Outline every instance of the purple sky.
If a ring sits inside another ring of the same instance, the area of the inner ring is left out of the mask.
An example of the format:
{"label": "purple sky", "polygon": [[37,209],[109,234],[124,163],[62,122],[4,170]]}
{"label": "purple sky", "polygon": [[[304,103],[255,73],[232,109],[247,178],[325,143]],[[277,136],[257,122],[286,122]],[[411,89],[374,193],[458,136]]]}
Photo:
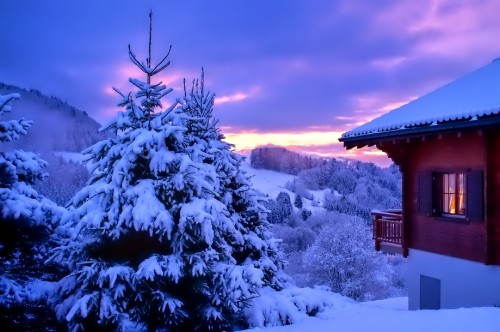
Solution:
{"label": "purple sky", "polygon": [[205,69],[208,88],[217,94],[216,114],[226,135],[241,148],[267,143],[284,144],[305,152],[353,156],[385,163],[369,151],[346,154],[337,140],[340,133],[484,65],[500,55],[500,0],[446,1],[421,0],[417,1],[383,0],[378,1],[288,0],[250,0],[88,1],[28,1],[3,1],[0,5],[0,81],[58,96],[88,113],[101,123],[107,121],[116,111],[119,98],[111,90],[112,85],[126,91],[130,89],[127,80],[130,75],[137,76],[127,58],[127,46],[129,42],[138,57],[146,54],[149,8],[154,10],[154,55],[158,59],[172,43],[171,64],[162,80],[174,88],[174,96],[181,96],[182,78],[192,79],[198,76],[202,65]]}

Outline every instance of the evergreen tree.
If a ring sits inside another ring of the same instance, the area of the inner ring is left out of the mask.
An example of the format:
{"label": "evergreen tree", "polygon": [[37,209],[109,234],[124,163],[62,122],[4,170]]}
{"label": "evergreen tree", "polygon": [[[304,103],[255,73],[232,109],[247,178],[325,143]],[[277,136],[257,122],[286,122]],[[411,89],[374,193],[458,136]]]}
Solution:
{"label": "evergreen tree", "polygon": [[[224,137],[217,128],[217,121],[213,116],[214,95],[204,90],[204,75],[202,70],[201,81],[194,81],[191,92],[184,97],[183,109],[185,114],[189,116],[185,140],[186,150],[192,160],[203,166],[208,172],[206,177],[211,179],[213,190],[200,193],[199,197],[190,198],[204,201],[203,208],[206,214],[211,214],[210,221],[214,234],[210,250],[215,250],[219,256],[210,262],[211,267],[205,275],[200,275],[199,282],[208,286],[209,295],[204,303],[200,301],[191,309],[195,320],[212,329],[231,328],[228,323],[234,322],[239,311],[251,297],[256,296],[260,287],[267,286],[280,290],[283,279],[281,272],[283,261],[274,241],[268,232],[268,224],[265,218],[265,210],[252,188],[247,176],[240,168],[242,157],[231,151],[232,145],[223,141]],[[187,294],[187,298],[202,298],[198,291]],[[209,207],[215,203],[222,208],[218,212]]]}
{"label": "evergreen tree", "polygon": [[176,102],[166,110],[156,112],[161,106],[161,99],[172,90],[160,83],[152,84],[151,77],[168,66],[168,53],[155,67],[151,61],[151,31],[150,27],[149,57],[143,65],[129,49],[130,59],[146,74],[147,82],[129,79],[138,90],[134,97],[120,93],[124,100],[119,105],[126,109],[106,128],[120,131],[120,135],[101,142],[85,151],[94,166],[88,185],[75,195],[67,222],[68,228],[73,230],[71,236],[63,241],[53,257],[57,261],[66,262],[72,273],[62,280],[55,300],[57,315],[68,320],[72,329],[105,330],[123,328],[130,322],[144,325],[148,330],[167,329],[171,331],[199,331],[229,329],[237,321],[240,310],[264,285],[279,289],[282,282],[282,257],[268,231],[263,209],[245,174],[240,169],[241,158],[230,150],[231,146],[223,141],[212,115],[214,95],[204,92],[203,82],[194,85],[191,93],[185,95],[178,108]]}
{"label": "evergreen tree", "polygon": [[[37,303],[29,303],[27,299],[33,297],[30,287],[40,279],[51,280],[57,273],[57,269],[44,265],[44,261],[48,256],[50,234],[56,226],[64,210],[39,194],[32,186],[37,180],[43,179],[45,175],[43,169],[47,164],[35,154],[19,150],[0,151],[0,308],[0,321],[4,330],[28,330],[32,328],[32,324],[48,323],[50,316],[43,310],[43,306]],[[0,121],[0,142],[4,143],[17,140],[22,135],[26,135],[33,121],[21,120]],[[11,111],[11,102],[19,98],[19,94],[0,96],[0,117]]]}
{"label": "evergreen tree", "polygon": [[296,196],[294,202],[294,206],[299,209],[302,209],[303,205],[303,203],[302,198],[300,194],[296,194]]}
{"label": "evergreen tree", "polygon": [[301,212],[301,216],[303,221],[305,221],[312,216],[312,212],[310,210],[306,209],[302,209]]}
{"label": "evergreen tree", "polygon": [[293,209],[290,197],[288,193],[284,192],[280,192],[277,197],[276,200],[278,207],[279,212],[278,212],[281,222],[284,222],[291,216]]}

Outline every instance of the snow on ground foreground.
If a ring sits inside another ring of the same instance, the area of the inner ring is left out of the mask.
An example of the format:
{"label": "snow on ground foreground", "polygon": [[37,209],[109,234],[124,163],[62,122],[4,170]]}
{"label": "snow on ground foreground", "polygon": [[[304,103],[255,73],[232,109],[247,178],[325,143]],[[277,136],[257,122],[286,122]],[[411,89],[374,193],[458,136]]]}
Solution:
{"label": "snow on ground foreground", "polygon": [[395,298],[370,302],[358,303],[345,298],[336,297],[337,304],[314,317],[308,317],[293,325],[251,329],[245,331],[250,332],[330,332],[334,331],[351,332],[365,331],[374,332],[378,331],[385,332],[431,332],[435,331],[444,332],[472,332],[476,331],[487,332],[500,331],[500,308],[465,308],[450,310],[427,310],[411,311],[407,310],[407,298]]}

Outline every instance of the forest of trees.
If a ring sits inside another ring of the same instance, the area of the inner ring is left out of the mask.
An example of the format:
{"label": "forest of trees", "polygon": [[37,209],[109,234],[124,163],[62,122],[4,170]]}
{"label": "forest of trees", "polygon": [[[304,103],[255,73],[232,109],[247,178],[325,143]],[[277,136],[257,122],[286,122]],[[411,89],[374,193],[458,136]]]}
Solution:
{"label": "forest of trees", "polygon": [[304,156],[298,153],[290,151],[285,148],[276,146],[268,146],[264,147],[260,147],[253,149],[250,156],[251,166],[257,169],[265,169],[272,170],[289,174],[296,175],[301,171],[316,167],[324,163],[325,160],[308,156]]}
{"label": "forest of trees", "polygon": [[[156,65],[151,61],[151,48],[145,62],[139,61],[129,48],[130,59],[145,75],[145,80],[129,79],[136,91],[129,93],[117,91],[122,98],[119,104],[123,109],[114,121],[102,128],[114,133],[84,150],[91,172],[89,180],[71,199],[64,209],[36,192],[33,185],[45,177],[46,162],[33,153],[16,150],[0,153],[0,198],[2,218],[0,225],[0,321],[7,330],[31,330],[36,324],[43,329],[58,329],[64,326],[73,331],[126,331],[130,329],[181,331],[214,331],[231,330],[235,326],[249,326],[243,309],[264,289],[280,292],[289,280],[283,272],[284,258],[269,230],[265,209],[240,165],[243,158],[231,150],[231,145],[225,142],[213,115],[214,95],[204,88],[204,75],[184,90],[184,96],[166,108],[162,108],[162,98],[173,91],[159,82],[151,82],[154,76],[168,67],[170,50]],[[11,142],[26,134],[33,122],[8,118],[0,123],[1,142]],[[0,116],[9,113],[19,93],[0,97]],[[48,193],[60,198],[60,193]]]}
{"label": "forest of trees", "polygon": [[[5,330],[127,331],[131,329],[153,331],[221,331],[248,327],[294,323],[295,312],[314,317],[329,302],[313,289],[296,287],[326,286],[333,291],[357,300],[377,299],[405,292],[404,264],[402,260],[373,251],[370,238],[369,209],[399,207],[401,191],[400,174],[395,167],[383,169],[368,163],[303,156],[280,147],[265,147],[252,150],[250,165],[296,175],[277,197],[265,197],[254,190],[250,179],[241,168],[243,157],[235,153],[224,138],[213,115],[214,94],[206,90],[203,69],[201,78],[186,84],[182,95],[171,105],[162,107],[162,99],[173,91],[153,77],[170,66],[169,51],[157,64],[153,63],[150,49],[145,61],[139,61],[129,47],[129,58],[144,74],[144,80],[133,78],[129,80],[134,90],[128,93],[119,92],[121,110],[114,121],[101,128],[108,133],[94,134],[89,126],[80,131],[71,125],[78,135],[67,140],[72,147],[45,142],[49,152],[59,149],[77,150],[84,147],[87,168],[47,153],[46,161],[36,153],[20,150],[29,148],[34,121],[17,118],[12,110],[21,95],[15,92],[0,96],[0,213],[0,322]],[[47,99],[35,91],[30,91],[37,99],[66,109],[75,122],[84,114],[55,98]],[[315,198],[317,190],[324,192],[321,200]],[[47,171],[57,176],[47,181]]]}
{"label": "forest of trees", "polygon": [[[165,117],[160,113],[149,118],[148,108],[159,103],[153,99],[149,104],[137,105],[123,93],[124,110],[143,110],[143,115],[124,112],[108,128],[123,131],[119,138],[108,138],[86,150],[95,170],[90,179],[86,168],[53,156],[48,163],[33,155],[12,151],[17,158],[32,159],[37,163],[28,170],[17,167],[18,175],[7,175],[9,167],[1,169],[2,189],[19,195],[18,211],[1,212],[11,220],[2,224],[0,244],[2,277],[0,281],[0,319],[14,329],[42,323],[53,328],[64,329],[66,320],[73,329],[90,330],[123,328],[138,323],[153,330],[164,327],[174,330],[210,328],[214,330],[226,329],[235,324],[252,326],[251,314],[241,310],[243,303],[250,304],[252,291],[289,301],[286,295],[292,284],[311,287],[325,285],[336,292],[360,301],[405,294],[405,260],[375,252],[370,238],[369,211],[374,208],[399,207],[401,188],[400,174],[395,167],[381,168],[369,163],[331,159],[298,158],[308,166],[297,164],[294,169],[302,169],[277,197],[265,199],[252,192],[250,183],[238,169],[242,159],[224,142],[212,115],[213,95],[205,91],[203,80],[195,81],[178,105],[170,106]],[[192,282],[208,287],[185,292],[153,295],[145,290],[133,301],[135,291],[143,287],[142,282],[156,290],[182,285],[182,289],[190,289]],[[9,120],[2,125],[8,129],[12,122],[23,124],[16,134],[4,135],[11,141],[27,133],[29,122]],[[43,170],[63,172],[75,180],[68,183],[64,178],[48,183]],[[161,96],[161,87],[134,81],[140,96],[146,88],[153,96]],[[229,249],[225,271],[215,267],[222,257],[215,260],[207,252],[225,252]],[[268,147],[253,155],[272,160],[265,155],[278,149],[282,155],[288,155],[287,149]],[[183,303],[194,297],[199,298],[198,290],[206,300],[191,308]],[[150,204],[160,198],[171,202],[159,210]],[[231,223],[221,228],[221,216],[233,214]],[[233,279],[232,285],[211,283],[218,272],[218,280]],[[175,253],[176,248],[197,248],[184,256]],[[11,178],[35,189],[21,191]],[[138,156],[135,160],[116,158],[133,152]],[[322,203],[318,204],[314,197],[316,191],[323,191]],[[208,296],[207,289],[216,289],[217,300]],[[19,95],[14,95],[3,106],[5,111]],[[154,137],[161,133],[167,148],[158,142]],[[266,249],[253,247],[256,242],[264,241]],[[235,238],[248,239],[248,244],[233,242]],[[175,226],[179,217],[184,220],[182,229]],[[275,318],[265,324],[278,324],[281,318]],[[282,241],[279,249],[271,234]],[[250,306],[251,310],[266,310],[262,306]],[[275,294],[265,290],[265,285],[273,287]],[[141,179],[156,179],[148,185]],[[113,197],[123,197],[118,206]],[[313,300],[308,310],[315,314]],[[188,171],[192,166],[198,170],[195,174]],[[236,214],[242,224],[234,224]],[[14,167],[17,163],[5,153]],[[103,296],[110,296],[104,307]],[[256,275],[263,281],[255,284]],[[170,307],[166,312],[158,306]],[[150,171],[140,165],[150,165]],[[131,152],[122,154],[120,148]],[[266,219],[271,223],[268,231]],[[216,187],[219,193],[213,196]]]}
{"label": "forest of trees", "polygon": [[[333,211],[357,216],[365,220],[370,220],[370,211],[376,209],[392,209],[401,207],[401,174],[395,165],[385,168],[381,168],[372,163],[352,160],[340,160],[333,158],[322,158],[302,157],[296,160],[306,161],[306,165],[296,166],[302,170],[297,173],[295,179],[286,185],[286,189],[294,193],[293,203],[298,209],[302,209],[302,198],[314,201],[311,191],[324,191],[322,207],[328,211]],[[272,170],[280,169],[282,163],[280,158],[274,158],[278,155],[293,156],[297,154],[281,147],[267,147],[254,149],[250,155],[252,168],[256,164],[264,164],[259,160],[266,160],[266,166],[261,168]],[[274,223],[289,217],[292,204],[292,197],[285,198],[284,193],[266,203],[271,212],[268,218]]]}
{"label": "forest of trees", "polygon": [[[316,159],[309,157],[299,160],[308,161],[306,166],[297,166],[301,170],[293,180],[286,185],[287,191],[282,191],[275,197],[270,197],[265,204],[269,212],[268,219],[272,224],[273,235],[283,240],[283,247],[288,258],[287,272],[294,280],[297,285],[306,286],[326,285],[336,292],[360,300],[379,299],[406,293],[406,265],[404,259],[396,256],[388,256],[374,251],[371,236],[371,220],[370,211],[376,209],[401,208],[401,175],[398,169],[393,165],[387,168],[381,168],[371,163],[331,158]],[[281,147],[267,147],[258,149],[259,153],[252,153],[250,158],[266,161],[268,169],[273,170],[280,168],[281,162],[277,155],[286,156],[296,154]],[[314,192],[322,192],[321,205],[316,198]],[[251,166],[256,162],[251,159]]]}
{"label": "forest of trees", "polygon": [[[190,329],[230,329],[234,324],[252,326],[253,309],[266,316],[265,307],[250,304],[256,299],[252,294],[292,301],[287,296],[293,284],[303,287],[328,286],[331,290],[357,300],[369,300],[404,294],[406,285],[404,259],[375,252],[370,236],[369,211],[374,208],[400,207],[401,176],[395,167],[381,168],[369,163],[321,158],[295,157],[296,176],[277,197],[265,199],[253,192],[249,181],[239,168],[242,158],[230,150],[230,145],[224,142],[213,117],[213,94],[205,92],[203,78],[194,82],[177,105],[173,105],[163,113],[149,113],[161,98],[164,87],[133,80],[138,96],[150,94],[151,101],[140,105],[122,93],[124,111],[108,128],[122,134],[101,141],[85,151],[92,163],[90,179],[86,168],[51,155],[48,163],[35,155],[17,150],[3,152],[0,173],[3,222],[0,226],[0,267],[2,274],[0,281],[0,320],[10,329],[29,329],[40,324],[56,329],[96,330],[125,329],[133,324],[154,330],[168,327],[171,331]],[[31,121],[8,120],[1,123],[7,133],[2,136],[4,142],[11,142],[27,134]],[[250,156],[278,161],[266,155],[297,155],[283,148],[267,147]],[[2,115],[7,113],[19,95],[2,96]],[[298,312],[303,305],[314,315],[317,303],[304,296],[302,304],[295,304]],[[65,173],[64,177],[47,182],[46,171]],[[286,323],[290,319],[279,315],[261,324]],[[191,291],[160,293],[173,287]],[[324,192],[320,205],[315,197],[318,190]],[[192,306],[188,304],[191,298],[205,299]],[[283,240],[280,246],[272,237]],[[201,287],[192,289],[193,282]]]}

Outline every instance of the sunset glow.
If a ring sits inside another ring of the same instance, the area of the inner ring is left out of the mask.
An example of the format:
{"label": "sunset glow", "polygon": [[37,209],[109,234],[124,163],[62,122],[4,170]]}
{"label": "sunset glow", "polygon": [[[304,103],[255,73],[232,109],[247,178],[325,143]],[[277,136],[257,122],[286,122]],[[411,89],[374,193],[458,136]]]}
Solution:
{"label": "sunset glow", "polygon": [[153,83],[161,82],[173,90],[163,106],[184,96],[184,79],[188,90],[204,68],[206,89],[216,94],[214,113],[227,138],[241,150],[267,144],[281,145],[306,153],[371,160],[385,157],[371,149],[345,151],[338,140],[342,132],[352,129],[435,89],[500,56],[500,43],[496,42],[500,33],[500,2],[495,0],[475,2],[448,0],[396,1],[315,1],[289,0],[286,4],[261,0],[204,2],[200,0],[181,2],[140,1],[122,0],[118,6],[112,1],[92,1],[81,4],[48,0],[20,7],[15,1],[5,1],[0,8],[6,19],[0,20],[0,30],[10,32],[0,35],[2,50],[1,81],[56,96],[85,111],[100,123],[106,123],[116,116],[119,97],[111,88],[116,87],[125,94],[133,90],[128,79],[144,77],[129,61],[127,50],[129,44],[140,61],[145,61],[148,50],[148,11],[154,10],[152,59],[157,59],[172,47],[169,59],[171,63]]}
{"label": "sunset glow", "polygon": [[226,140],[236,145],[238,149],[244,150],[245,149],[251,149],[257,146],[273,144],[281,146],[314,145],[341,144],[338,141],[342,133],[340,132],[313,132],[291,133],[254,133],[250,132],[242,133],[233,133],[227,132],[223,134],[226,136]]}

